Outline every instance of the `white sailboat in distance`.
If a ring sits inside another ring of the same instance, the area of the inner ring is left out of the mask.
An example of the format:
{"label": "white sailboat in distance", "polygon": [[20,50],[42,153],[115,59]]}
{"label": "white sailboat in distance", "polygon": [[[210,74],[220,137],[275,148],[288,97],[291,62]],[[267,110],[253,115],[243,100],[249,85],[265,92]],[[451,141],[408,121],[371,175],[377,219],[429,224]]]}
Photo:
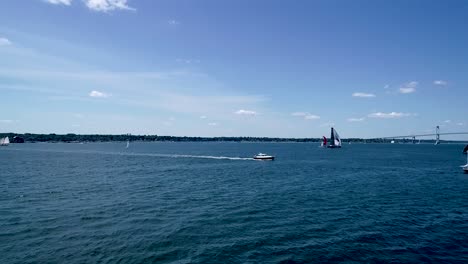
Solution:
{"label": "white sailboat in distance", "polygon": [[3,137],[5,138],[0,138],[0,146],[8,146],[10,142],[9,139],[9,137]]}
{"label": "white sailboat in distance", "polygon": [[468,175],[468,154],[467,157],[467,164],[466,164],[460,167],[463,169],[464,173],[467,173]]}

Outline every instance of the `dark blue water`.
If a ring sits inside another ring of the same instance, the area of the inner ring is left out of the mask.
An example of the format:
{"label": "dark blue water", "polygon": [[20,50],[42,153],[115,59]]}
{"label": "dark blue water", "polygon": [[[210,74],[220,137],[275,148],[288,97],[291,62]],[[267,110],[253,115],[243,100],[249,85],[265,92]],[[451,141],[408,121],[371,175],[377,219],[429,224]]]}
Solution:
{"label": "dark blue water", "polygon": [[[458,167],[466,163],[466,157],[461,154],[462,145],[347,145],[342,149],[322,149],[313,144],[193,143],[133,143],[128,150],[123,142],[96,144],[18,144],[0,148],[0,263],[293,263],[328,262],[405,262],[468,263],[468,176]],[[258,152],[264,152],[278,156],[275,162],[264,162],[247,159]]]}

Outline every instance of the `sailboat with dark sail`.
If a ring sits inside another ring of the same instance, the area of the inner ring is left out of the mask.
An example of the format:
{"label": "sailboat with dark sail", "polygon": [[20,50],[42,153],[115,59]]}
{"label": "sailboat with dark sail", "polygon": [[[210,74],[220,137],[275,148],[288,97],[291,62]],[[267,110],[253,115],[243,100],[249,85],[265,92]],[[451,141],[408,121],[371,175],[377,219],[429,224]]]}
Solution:
{"label": "sailboat with dark sail", "polygon": [[333,127],[331,129],[330,145],[326,146],[329,148],[341,148],[342,143],[339,135]]}

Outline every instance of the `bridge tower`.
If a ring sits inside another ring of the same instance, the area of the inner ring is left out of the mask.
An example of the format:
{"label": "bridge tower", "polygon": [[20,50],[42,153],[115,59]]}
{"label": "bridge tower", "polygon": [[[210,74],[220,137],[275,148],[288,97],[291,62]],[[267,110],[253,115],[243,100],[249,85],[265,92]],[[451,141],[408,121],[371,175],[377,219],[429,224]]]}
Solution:
{"label": "bridge tower", "polygon": [[438,126],[436,126],[436,140],[435,145],[438,145],[440,142],[440,127]]}

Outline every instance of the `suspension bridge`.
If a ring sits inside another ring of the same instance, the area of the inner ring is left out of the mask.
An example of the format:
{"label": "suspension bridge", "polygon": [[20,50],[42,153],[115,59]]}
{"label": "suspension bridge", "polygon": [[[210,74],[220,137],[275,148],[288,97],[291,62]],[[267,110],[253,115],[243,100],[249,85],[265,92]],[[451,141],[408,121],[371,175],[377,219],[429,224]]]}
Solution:
{"label": "suspension bridge", "polygon": [[385,140],[406,139],[411,139],[412,143],[416,143],[416,138],[420,139],[422,136],[422,138],[427,137],[434,137],[435,143],[435,144],[439,144],[440,140],[441,140],[441,136],[454,135],[468,135],[468,132],[445,132],[441,133],[440,128],[439,126],[436,126],[435,133],[419,134],[415,134],[398,136],[384,137],[372,138],[369,140],[380,140],[385,141]]}

